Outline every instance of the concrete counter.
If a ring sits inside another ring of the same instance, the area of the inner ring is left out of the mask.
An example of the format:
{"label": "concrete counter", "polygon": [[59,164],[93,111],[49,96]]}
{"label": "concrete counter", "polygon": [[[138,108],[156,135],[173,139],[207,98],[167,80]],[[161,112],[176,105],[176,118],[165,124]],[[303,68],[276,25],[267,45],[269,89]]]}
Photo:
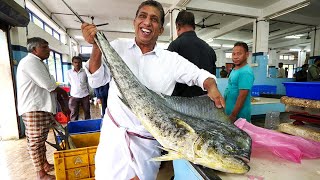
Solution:
{"label": "concrete counter", "polygon": [[252,107],[251,111],[251,115],[258,115],[265,114],[268,112],[274,111],[285,112],[285,105],[281,103],[280,104],[280,99],[270,98],[259,97],[255,97],[256,99],[258,98],[259,100],[259,101],[251,103]]}

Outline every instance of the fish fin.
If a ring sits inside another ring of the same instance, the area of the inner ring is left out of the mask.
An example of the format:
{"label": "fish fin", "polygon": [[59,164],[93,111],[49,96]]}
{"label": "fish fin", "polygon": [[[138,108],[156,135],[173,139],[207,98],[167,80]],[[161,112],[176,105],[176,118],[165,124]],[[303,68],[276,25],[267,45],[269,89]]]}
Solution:
{"label": "fish fin", "polygon": [[172,150],[171,149],[160,146],[155,146],[158,147],[160,149],[170,152],[170,151],[174,151]]}
{"label": "fish fin", "polygon": [[119,98],[123,103],[124,104],[130,109],[131,109],[131,108],[128,102],[123,98],[118,96]]}
{"label": "fish fin", "polygon": [[155,157],[149,160],[153,161],[169,161],[178,159],[182,159],[183,157],[181,155],[174,151],[169,151],[169,153],[158,157]]}
{"label": "fish fin", "polygon": [[178,124],[178,128],[180,126],[185,128],[190,132],[195,133],[195,130],[188,124],[182,120],[178,118],[172,118],[173,121],[176,122],[177,126]]}
{"label": "fish fin", "polygon": [[168,107],[182,114],[196,118],[200,120],[219,121],[226,122],[230,124],[230,121],[228,117],[224,112],[225,111],[221,108],[216,108],[213,101],[206,95],[194,97],[188,97],[170,96],[163,94],[160,95],[155,93],[153,94],[156,96],[160,96],[161,99],[163,104],[164,104]]}

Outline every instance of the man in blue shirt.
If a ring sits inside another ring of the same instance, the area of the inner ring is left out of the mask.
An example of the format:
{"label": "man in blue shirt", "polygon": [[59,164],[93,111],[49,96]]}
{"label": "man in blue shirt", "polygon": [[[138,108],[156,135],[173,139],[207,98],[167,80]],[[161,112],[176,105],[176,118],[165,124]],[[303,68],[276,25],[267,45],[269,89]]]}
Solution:
{"label": "man in blue shirt", "polygon": [[243,42],[237,42],[233,48],[232,59],[235,66],[231,73],[229,77],[228,84],[224,94],[226,103],[226,108],[225,110],[231,121],[235,121],[239,118],[245,118],[249,122],[251,122],[251,89],[253,85],[254,80],[254,76],[253,72],[251,68],[247,63],[247,59],[249,55],[248,48],[247,44]]}

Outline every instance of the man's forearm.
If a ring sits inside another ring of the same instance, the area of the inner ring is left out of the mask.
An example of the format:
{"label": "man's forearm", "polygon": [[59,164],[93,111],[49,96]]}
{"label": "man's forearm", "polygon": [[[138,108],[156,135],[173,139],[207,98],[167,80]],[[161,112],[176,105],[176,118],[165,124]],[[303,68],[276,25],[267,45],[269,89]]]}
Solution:
{"label": "man's forearm", "polygon": [[220,93],[217,86],[215,79],[211,78],[208,78],[204,81],[203,85],[204,89],[206,89],[210,98],[210,99],[214,101],[216,107],[219,108],[225,107],[225,103],[224,99]]}
{"label": "man's forearm", "polygon": [[208,90],[212,87],[210,86],[213,86],[217,87],[216,81],[212,78],[208,78],[204,81],[203,85],[204,89]]}
{"label": "man's forearm", "polygon": [[100,50],[96,44],[93,44],[92,52],[89,63],[89,72],[92,74],[98,70],[100,68],[101,64],[101,60],[102,54]]}

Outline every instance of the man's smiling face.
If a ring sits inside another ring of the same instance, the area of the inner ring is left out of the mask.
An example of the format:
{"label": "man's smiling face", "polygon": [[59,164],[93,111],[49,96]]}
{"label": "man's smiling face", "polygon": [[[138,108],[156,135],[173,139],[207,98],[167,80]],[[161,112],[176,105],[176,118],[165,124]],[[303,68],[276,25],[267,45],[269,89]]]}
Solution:
{"label": "man's smiling face", "polygon": [[138,13],[134,21],[134,26],[136,38],[136,43],[139,45],[148,46],[154,46],[158,38],[163,32],[163,28],[161,24],[160,11],[155,7],[146,5],[141,8]]}

